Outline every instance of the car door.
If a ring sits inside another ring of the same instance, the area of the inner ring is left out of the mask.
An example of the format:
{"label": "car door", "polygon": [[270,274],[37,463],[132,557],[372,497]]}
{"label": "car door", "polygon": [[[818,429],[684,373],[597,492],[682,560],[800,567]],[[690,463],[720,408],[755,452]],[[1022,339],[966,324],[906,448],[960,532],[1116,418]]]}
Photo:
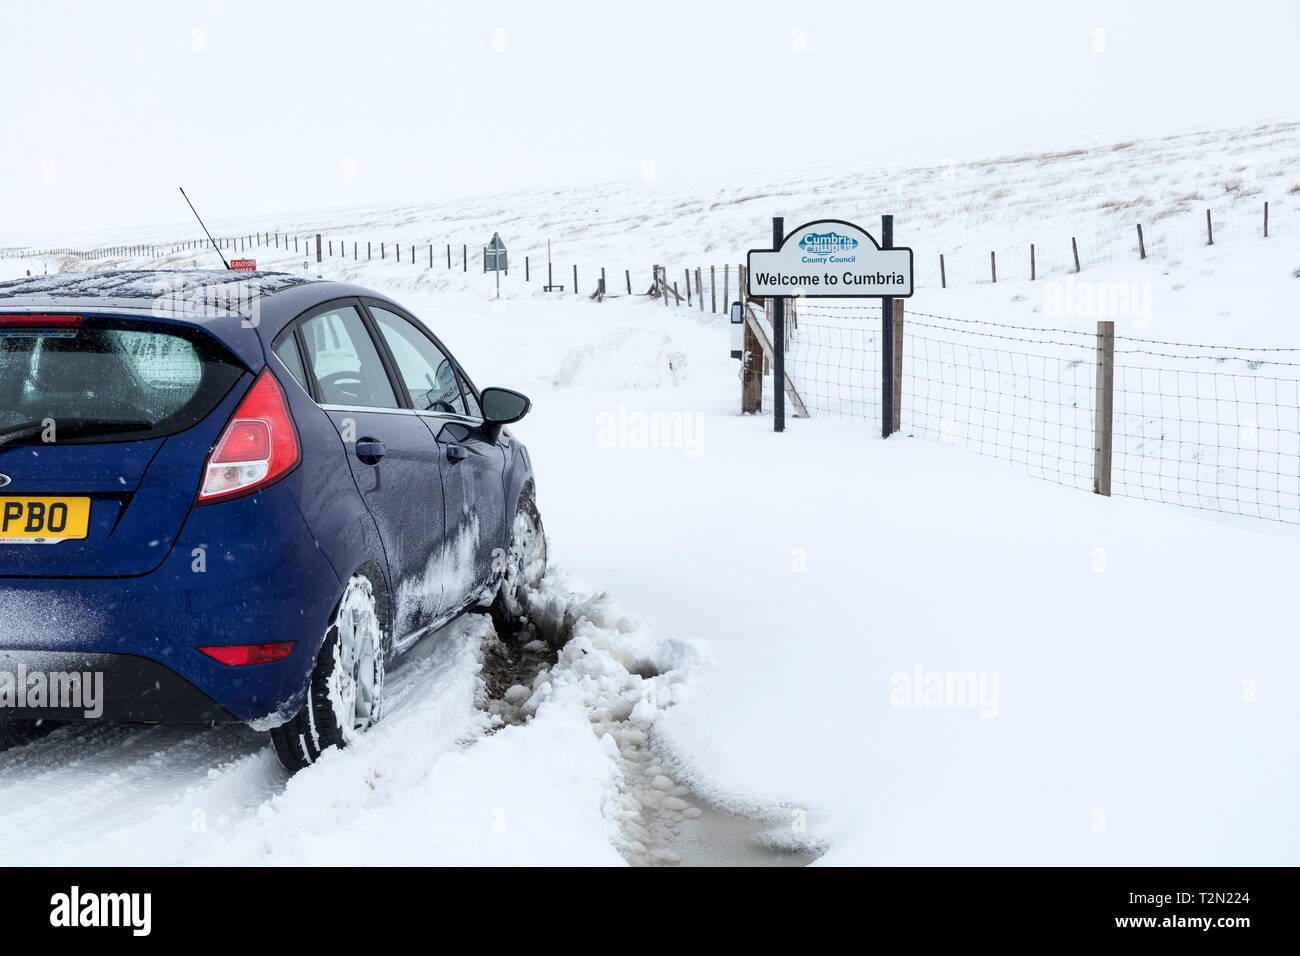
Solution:
{"label": "car door", "polygon": [[412,410],[395,378],[385,351],[377,343],[373,327],[357,300],[339,300],[313,310],[297,320],[295,332],[315,398],[330,417],[342,439],[355,482],[378,526],[395,592],[394,646],[400,651],[438,620],[445,607],[439,549],[443,537],[444,505],[440,457],[424,423]]}
{"label": "car door", "polygon": [[485,439],[477,397],[446,350],[421,324],[384,303],[365,300],[376,327],[387,346],[410,403],[438,445],[444,482],[444,507],[447,535],[443,548],[448,556],[443,577],[445,604],[455,611],[471,603],[497,580],[492,551],[505,547],[505,452],[500,442]]}

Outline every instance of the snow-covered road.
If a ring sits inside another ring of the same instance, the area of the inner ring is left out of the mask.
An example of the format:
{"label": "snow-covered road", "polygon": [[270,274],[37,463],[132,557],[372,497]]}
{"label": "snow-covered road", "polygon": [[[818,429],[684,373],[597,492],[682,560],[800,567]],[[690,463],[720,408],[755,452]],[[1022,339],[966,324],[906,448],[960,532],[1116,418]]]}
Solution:
{"label": "snow-covered road", "polygon": [[[1300,841],[1291,822],[1300,788],[1300,647],[1294,639],[1300,530],[1061,488],[952,446],[901,435],[883,443],[862,420],[794,420],[776,437],[769,418],[738,416],[739,387],[724,317],[632,300],[547,296],[512,275],[502,302],[491,303],[488,277],[339,263],[337,276],[392,293],[434,328],[480,384],[517,387],[534,398],[534,411],[514,430],[531,449],[553,565],[537,614],[542,626],[572,635],[564,650],[503,703],[486,703],[478,668],[490,624],[471,615],[419,649],[391,679],[388,717],[355,747],[287,780],[262,737],[241,729],[69,728],[0,757],[0,855],[12,863],[588,863],[710,861],[709,840],[826,850],[823,863],[1296,863]],[[1090,278],[1152,286],[1152,338],[1300,346],[1291,314],[1297,245],[1273,239],[1089,271]],[[1044,284],[1008,283],[919,292],[908,309],[1041,326]],[[699,798],[764,821],[750,828],[710,817]],[[954,700],[950,681],[970,675],[975,697]],[[648,421],[667,427],[668,441],[648,442]]]}

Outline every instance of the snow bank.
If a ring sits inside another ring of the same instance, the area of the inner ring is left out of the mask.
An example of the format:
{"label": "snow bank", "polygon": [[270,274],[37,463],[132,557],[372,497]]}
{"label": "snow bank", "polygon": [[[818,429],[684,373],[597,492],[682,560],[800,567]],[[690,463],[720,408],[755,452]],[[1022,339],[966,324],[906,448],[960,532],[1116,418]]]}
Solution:
{"label": "snow bank", "polygon": [[561,362],[554,384],[561,386],[578,386],[608,390],[640,390],[676,386],[686,379],[687,355],[669,334],[661,331],[641,328],[620,328],[606,335],[593,345],[578,346],[569,351]]}

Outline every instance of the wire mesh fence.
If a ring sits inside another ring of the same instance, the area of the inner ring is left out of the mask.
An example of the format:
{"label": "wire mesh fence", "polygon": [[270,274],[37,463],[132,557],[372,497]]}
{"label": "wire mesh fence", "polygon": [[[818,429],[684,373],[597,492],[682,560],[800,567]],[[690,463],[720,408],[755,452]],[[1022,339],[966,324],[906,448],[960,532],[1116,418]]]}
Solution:
{"label": "wire mesh fence", "polygon": [[[1300,524],[1300,364],[1277,357],[1295,354],[1294,350],[1209,350],[1183,357],[1162,344],[1162,353],[1141,340],[1117,339],[1114,396],[1114,453],[1112,493],[1219,512],[1245,515]],[[1161,365],[1135,364],[1154,359]]]}
{"label": "wire mesh fence", "polygon": [[[1215,347],[1117,336],[1114,349],[1111,494],[1300,525],[1300,349]],[[1094,488],[1098,401],[1098,336],[1096,332],[1020,326],[914,313],[904,322],[900,421],[902,433],[952,444],[1016,465],[1033,476],[1085,491]],[[807,301],[798,305],[799,324],[791,330],[787,367],[810,412],[879,423],[881,410],[881,327],[878,307]]]}

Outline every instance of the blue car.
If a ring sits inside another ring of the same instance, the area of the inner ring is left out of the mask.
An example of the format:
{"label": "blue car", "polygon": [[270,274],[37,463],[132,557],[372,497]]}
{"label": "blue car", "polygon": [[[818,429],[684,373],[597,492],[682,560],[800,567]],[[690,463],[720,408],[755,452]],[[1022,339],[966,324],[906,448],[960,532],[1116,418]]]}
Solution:
{"label": "blue car", "polygon": [[487,606],[506,619],[519,616],[546,569],[546,545],[528,450],[504,427],[525,417],[530,400],[508,388],[479,388],[427,327],[393,300],[363,288],[271,272],[197,271],[76,273],[0,283],[0,749],[28,738],[42,725],[68,720],[211,723],[237,720],[269,732],[280,760],[290,771],[308,766],[329,746],[344,746],[381,717],[385,670],[403,653],[468,609]]}

